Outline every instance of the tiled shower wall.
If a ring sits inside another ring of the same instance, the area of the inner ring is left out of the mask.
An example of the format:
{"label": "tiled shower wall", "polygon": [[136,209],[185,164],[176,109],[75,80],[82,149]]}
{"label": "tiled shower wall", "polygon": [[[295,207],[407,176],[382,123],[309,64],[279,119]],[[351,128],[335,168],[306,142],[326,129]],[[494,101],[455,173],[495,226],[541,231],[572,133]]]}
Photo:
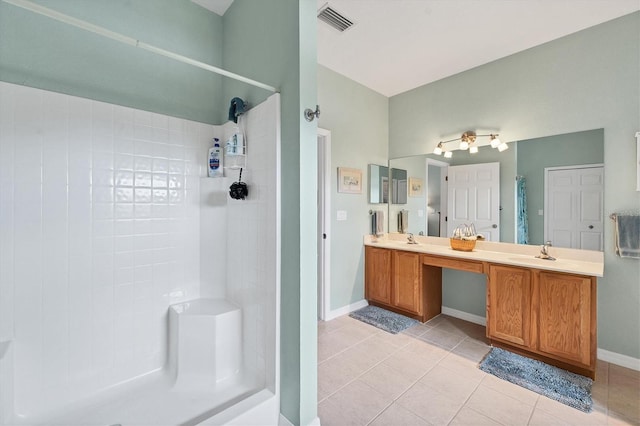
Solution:
{"label": "tiled shower wall", "polygon": [[[279,218],[277,214],[278,200],[279,127],[280,95],[275,94],[261,104],[251,109],[240,122],[247,137],[247,152],[246,165],[241,178],[248,184],[249,194],[246,200],[234,200],[229,198],[227,206],[227,242],[226,246],[227,266],[227,298],[242,307],[243,329],[243,354],[245,367],[262,384],[275,391],[276,337],[277,316],[276,305],[278,288],[276,284],[278,280],[277,269],[279,262],[278,228]],[[239,170],[227,170],[229,183],[238,180]],[[225,136],[230,135],[234,127],[228,123],[224,126]]]}
{"label": "tiled shower wall", "polygon": [[[275,391],[276,342],[278,281],[277,266],[279,261],[278,230],[279,219],[277,215],[278,200],[279,122],[280,101],[277,93],[258,106],[253,106],[240,120],[240,126],[247,139],[247,154],[245,158],[225,158],[226,165],[245,163],[242,174],[242,181],[248,184],[249,194],[246,200],[232,200],[228,194],[229,186],[239,178],[239,169],[225,168],[225,178],[205,179],[201,181],[201,232],[208,237],[201,240],[201,293],[206,297],[225,297],[242,308],[243,356],[245,371],[258,384]],[[222,144],[234,133],[236,125],[230,122],[222,126]],[[222,260],[227,267],[222,269],[216,266],[218,260]],[[219,282],[227,284],[220,288]]]}
{"label": "tiled shower wall", "polygon": [[43,411],[92,392],[162,367],[166,357],[166,318],[168,305],[199,296],[200,252],[200,176],[205,176],[206,150],[219,127],[45,91],[0,82],[0,341],[13,340],[15,400],[17,412]]}

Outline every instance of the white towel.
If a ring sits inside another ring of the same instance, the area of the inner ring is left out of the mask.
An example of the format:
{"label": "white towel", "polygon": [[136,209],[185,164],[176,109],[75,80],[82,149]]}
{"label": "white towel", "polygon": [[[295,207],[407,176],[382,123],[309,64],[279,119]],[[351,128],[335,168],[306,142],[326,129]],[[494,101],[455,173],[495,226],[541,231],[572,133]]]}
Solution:
{"label": "white towel", "polygon": [[620,257],[633,258],[640,258],[640,215],[634,215],[614,214],[613,216],[615,223],[615,251]]}

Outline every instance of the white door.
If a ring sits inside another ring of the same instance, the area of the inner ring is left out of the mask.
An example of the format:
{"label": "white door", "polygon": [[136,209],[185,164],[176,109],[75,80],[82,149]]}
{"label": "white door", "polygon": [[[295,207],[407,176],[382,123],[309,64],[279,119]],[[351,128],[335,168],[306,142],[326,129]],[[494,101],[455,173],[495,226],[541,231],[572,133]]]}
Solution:
{"label": "white door", "polygon": [[500,163],[489,163],[458,166],[449,166],[448,171],[448,182],[447,237],[451,236],[455,228],[461,225],[473,223],[478,234],[482,234],[487,241],[499,241],[500,235]]}
{"label": "white door", "polygon": [[545,168],[545,230],[544,237],[545,241],[551,241],[554,246],[561,247],[603,251],[603,183],[604,173],[602,165],[594,166],[581,166],[566,168]]}

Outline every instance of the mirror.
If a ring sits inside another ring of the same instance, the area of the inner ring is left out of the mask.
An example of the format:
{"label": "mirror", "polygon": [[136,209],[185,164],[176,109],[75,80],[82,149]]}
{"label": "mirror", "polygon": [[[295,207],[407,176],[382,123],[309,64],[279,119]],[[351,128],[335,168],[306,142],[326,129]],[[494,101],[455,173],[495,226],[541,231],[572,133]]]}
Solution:
{"label": "mirror", "polygon": [[408,184],[407,177],[407,171],[403,169],[391,168],[391,179],[392,183],[391,190],[391,204],[407,204],[407,185]]}
{"label": "mirror", "polygon": [[[446,170],[446,161],[452,166],[496,162],[500,162],[500,242],[517,242],[520,236],[516,225],[521,221],[516,213],[518,200],[516,175],[525,178],[524,198],[526,202],[526,215],[528,227],[527,244],[540,245],[545,242],[545,214],[549,220],[552,215],[544,209],[554,204],[547,199],[545,208],[545,180],[550,180],[550,174],[545,179],[545,171],[580,169],[584,165],[602,165],[604,161],[604,129],[597,129],[566,134],[509,142],[510,149],[503,152],[484,146],[475,154],[459,150],[453,151],[453,158],[447,159],[430,153],[421,155],[391,159],[389,168],[393,169],[400,168],[407,171],[409,180],[415,177],[424,180],[422,193],[410,193],[406,205],[401,207],[408,211],[408,224],[407,231],[419,235],[436,235],[441,229],[440,236],[447,236],[445,219],[447,206],[446,197],[446,182],[438,195],[438,180],[442,183],[444,176],[440,178],[438,172]],[[585,196],[578,194],[575,209],[567,204],[570,197],[557,192],[557,214],[572,210],[582,210],[581,214],[592,219],[586,227],[592,227],[589,232],[598,230],[598,221],[603,227],[602,191],[599,195],[593,189]],[[553,237],[547,237],[555,246],[566,247],[572,246],[567,233],[554,232],[547,230]],[[389,205],[389,223],[391,232],[397,232],[396,219],[400,209]],[[575,217],[568,226],[578,227]],[[579,237],[586,233],[572,232]],[[439,220],[438,212],[442,212],[442,220]],[[579,199],[590,201],[580,204]],[[552,199],[554,193],[547,191]],[[560,208],[559,202],[566,202]],[[592,181],[598,178],[589,177]]]}
{"label": "mirror", "polygon": [[388,167],[374,164],[368,164],[369,187],[369,204],[384,204],[388,203],[389,189],[389,178]]}

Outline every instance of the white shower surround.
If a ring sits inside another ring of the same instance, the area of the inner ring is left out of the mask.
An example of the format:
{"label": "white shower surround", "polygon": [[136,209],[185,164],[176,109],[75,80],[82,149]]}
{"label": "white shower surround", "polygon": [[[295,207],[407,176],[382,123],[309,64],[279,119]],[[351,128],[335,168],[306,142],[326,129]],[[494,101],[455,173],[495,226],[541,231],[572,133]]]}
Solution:
{"label": "white shower surround", "polygon": [[[279,292],[279,94],[274,95],[247,114],[248,158],[243,178],[250,186],[248,201],[232,201],[225,192],[236,176],[214,179],[206,178],[206,155],[213,136],[223,139],[231,129],[227,126],[214,126],[66,95],[0,82],[0,424],[25,423],[61,409],[76,408],[87,398],[115,392],[127,381],[129,386],[161,374],[167,362],[167,318],[169,305],[201,297],[226,298],[242,308],[244,366],[262,391],[206,422],[228,421],[244,412],[252,412],[252,401],[258,401],[264,416],[278,414]],[[201,420],[220,411],[213,408]]]}

